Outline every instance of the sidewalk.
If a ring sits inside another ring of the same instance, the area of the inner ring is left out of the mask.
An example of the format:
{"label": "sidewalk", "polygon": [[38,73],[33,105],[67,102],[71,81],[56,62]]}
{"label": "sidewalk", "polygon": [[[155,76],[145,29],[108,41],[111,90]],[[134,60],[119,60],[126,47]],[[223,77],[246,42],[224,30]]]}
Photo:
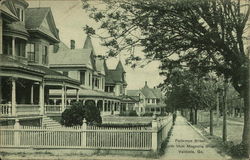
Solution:
{"label": "sidewalk", "polygon": [[198,133],[187,123],[186,119],[180,116],[177,116],[176,123],[173,129],[171,137],[164,155],[161,159],[168,160],[191,160],[195,159],[204,160],[220,160],[225,159],[225,158],[218,154],[215,149],[208,146],[208,142]]}

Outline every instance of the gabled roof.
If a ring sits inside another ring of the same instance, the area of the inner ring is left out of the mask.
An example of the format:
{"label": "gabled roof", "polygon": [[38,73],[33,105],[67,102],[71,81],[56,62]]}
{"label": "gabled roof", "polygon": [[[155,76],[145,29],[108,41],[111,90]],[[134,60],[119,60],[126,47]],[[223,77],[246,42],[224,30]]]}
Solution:
{"label": "gabled roof", "polygon": [[[47,36],[48,37],[53,41],[55,42],[59,42],[59,38],[57,30],[55,24],[53,16],[50,8],[48,7],[42,7],[38,8],[27,8],[25,12],[25,26],[28,31],[33,32],[37,32]],[[49,28],[42,26],[42,23],[47,20],[48,20],[49,24]]]}
{"label": "gabled roof", "polygon": [[128,90],[127,93],[129,96],[138,96],[138,93],[141,92],[145,97],[146,98],[162,98],[162,93],[160,89],[158,88],[149,88],[147,84],[147,82],[145,82],[145,85],[142,89],[138,90]]}
{"label": "gabled roof", "polygon": [[76,49],[72,50],[65,50],[60,52],[54,53],[50,53],[50,66],[53,67],[62,67],[66,66],[79,67],[86,67],[90,69],[94,69],[93,68],[91,61],[91,49]]}
{"label": "gabled roof", "polygon": [[147,87],[143,87],[141,90],[142,94],[147,98],[157,98],[153,92],[152,89],[151,89]]}
{"label": "gabled roof", "polygon": [[117,68],[113,70],[109,70],[106,66],[106,75],[108,76],[106,76],[108,79],[107,83],[109,83],[110,80],[110,82],[112,81],[114,83],[122,83],[127,84],[125,80],[125,79],[124,75],[125,71],[121,62],[122,61],[119,61],[116,67]]}
{"label": "gabled roof", "polygon": [[119,61],[117,65],[115,70],[121,72],[121,73],[125,72],[125,71],[122,64],[120,60]]}
{"label": "gabled roof", "polygon": [[137,96],[139,95],[137,94],[141,91],[137,90],[127,90],[127,95],[130,96],[134,96],[132,97]]}
{"label": "gabled roof", "polygon": [[94,48],[92,43],[91,38],[88,34],[87,36],[84,43],[83,48],[86,49],[93,49]]}
{"label": "gabled roof", "polygon": [[58,42],[58,46],[59,48],[57,52],[61,52],[68,51],[71,49],[63,42],[61,40],[59,44]]}

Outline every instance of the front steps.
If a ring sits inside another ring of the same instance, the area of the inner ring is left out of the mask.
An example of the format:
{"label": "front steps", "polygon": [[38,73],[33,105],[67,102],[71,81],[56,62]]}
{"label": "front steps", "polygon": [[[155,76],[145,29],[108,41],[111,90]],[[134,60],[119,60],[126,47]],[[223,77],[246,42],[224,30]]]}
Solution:
{"label": "front steps", "polygon": [[42,126],[45,128],[51,129],[62,128],[61,124],[49,117],[45,116],[44,116],[42,120]]}

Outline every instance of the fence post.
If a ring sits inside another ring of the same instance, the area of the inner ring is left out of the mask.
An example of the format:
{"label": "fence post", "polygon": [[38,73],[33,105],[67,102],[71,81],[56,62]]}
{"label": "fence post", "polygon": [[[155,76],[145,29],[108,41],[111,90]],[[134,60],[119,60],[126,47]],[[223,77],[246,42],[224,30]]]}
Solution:
{"label": "fence post", "polygon": [[17,119],[15,120],[14,129],[15,129],[14,134],[14,146],[20,146],[20,129],[19,131],[20,127],[19,119]]}
{"label": "fence post", "polygon": [[84,149],[86,147],[86,143],[87,137],[86,138],[87,133],[86,135],[87,125],[87,123],[85,119],[86,118],[83,119],[82,132],[81,134],[82,140],[81,144]]}
{"label": "fence post", "polygon": [[152,122],[152,149],[153,151],[157,151],[158,147],[158,136],[157,138],[158,134],[158,124],[157,120],[154,119]]}

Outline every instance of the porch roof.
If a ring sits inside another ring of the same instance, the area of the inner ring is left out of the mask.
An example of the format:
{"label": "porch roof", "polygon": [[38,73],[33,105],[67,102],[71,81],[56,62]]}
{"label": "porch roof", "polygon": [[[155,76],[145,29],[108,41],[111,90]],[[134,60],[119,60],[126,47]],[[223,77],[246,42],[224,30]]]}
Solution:
{"label": "porch roof", "polygon": [[0,55],[0,68],[13,69],[21,69],[23,71],[29,71],[35,74],[45,75],[44,74],[46,73],[32,66],[29,66],[19,62],[19,61],[12,58],[8,56],[1,54]]}
{"label": "porch roof", "polygon": [[167,106],[164,104],[149,104],[151,105],[146,105],[145,108],[162,108]]}
{"label": "porch roof", "polygon": [[70,78],[66,76],[65,76],[59,72],[53,70],[47,67],[43,66],[39,66],[35,65],[37,66],[33,65],[35,66],[31,66],[39,70],[44,72],[45,74],[44,79],[45,77],[45,80],[53,81],[54,80],[59,81],[63,81],[67,82],[71,84],[78,85],[80,85],[80,82],[71,78]]}
{"label": "porch roof", "polygon": [[129,96],[125,96],[127,95],[121,97],[123,103],[124,102],[130,103],[134,103],[139,102],[137,100]]}
{"label": "porch roof", "polygon": [[120,97],[117,97],[112,94],[101,91],[97,91],[89,89],[83,89],[79,91],[80,98],[81,97],[99,97],[106,98],[115,99],[119,99],[120,101]]}

